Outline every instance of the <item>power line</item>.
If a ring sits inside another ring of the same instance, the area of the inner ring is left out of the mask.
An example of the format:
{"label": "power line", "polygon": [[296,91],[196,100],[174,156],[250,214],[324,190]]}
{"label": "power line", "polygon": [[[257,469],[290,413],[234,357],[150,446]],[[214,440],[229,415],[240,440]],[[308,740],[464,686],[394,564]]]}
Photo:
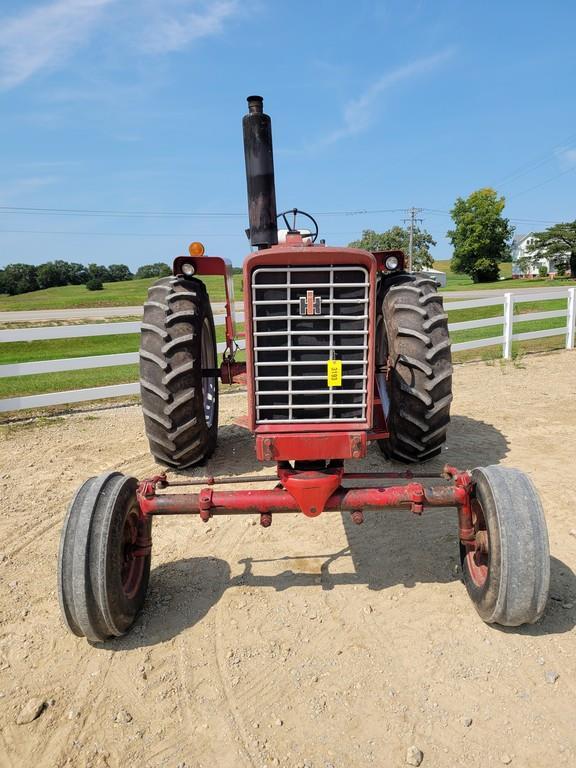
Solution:
{"label": "power line", "polygon": [[[509,217],[510,221],[518,223],[550,224],[557,224],[562,222],[558,220],[546,220],[529,218],[513,217]],[[451,216],[451,212],[445,210],[424,208],[423,211],[432,215]]]}
{"label": "power line", "polygon": [[53,215],[89,217],[149,218],[208,217],[233,217],[245,215],[238,213],[214,212],[201,213],[197,212],[163,211],[131,211],[96,209],[39,208],[29,207],[0,206],[0,213],[12,213],[26,215]]}
{"label": "power line", "polygon": [[[199,238],[218,238],[222,237],[231,238],[240,238],[245,239],[245,234],[241,229],[236,233],[192,233],[188,232],[184,233],[152,233],[130,232],[110,232],[58,230],[38,230],[16,229],[0,229],[0,234],[52,235],[76,236],[136,237],[147,238],[151,237],[168,238],[173,238],[177,237],[186,239],[193,236]],[[326,235],[356,235],[358,230],[351,230],[347,231],[327,231],[323,233]]]}
{"label": "power line", "polygon": [[68,230],[39,230],[17,229],[0,229],[0,234],[22,234],[45,235],[97,236],[126,237],[139,237],[146,238],[150,237],[171,238],[176,237],[189,238],[193,236],[202,238],[215,237],[245,237],[244,231],[240,230],[236,233],[174,233],[153,233],[131,232],[76,231]]}
{"label": "power line", "polygon": [[507,182],[511,182],[549,162],[551,158],[560,150],[570,148],[576,140],[576,132],[567,137],[559,144],[542,154],[537,156],[535,159],[524,164],[514,171],[500,179],[494,186],[498,186]]}
{"label": "power line", "polygon": [[554,180],[571,172],[576,171],[576,168],[571,167],[535,185],[515,194],[510,195],[508,199],[513,199],[519,196],[539,188],[549,183]]}
{"label": "power line", "polygon": [[[241,229],[237,233],[213,232],[209,233],[195,232],[163,232],[159,233],[96,231],[74,230],[0,229],[0,234],[53,235],[57,236],[84,237],[185,238],[189,238],[193,236],[199,238],[243,238],[243,233]],[[340,211],[322,212],[317,215],[349,215],[392,213],[403,213],[408,214],[410,218],[403,218],[404,223],[408,223],[413,247],[414,226],[416,222],[423,223],[423,218],[417,218],[416,214],[424,212],[434,216],[451,216],[451,212],[447,210],[421,207],[385,209],[360,209],[349,211]],[[521,224],[553,224],[562,223],[557,220],[549,220],[510,217],[510,221]],[[37,213],[49,210],[63,213],[69,211],[80,212],[80,209],[14,209],[0,206],[0,213],[25,210]],[[325,235],[357,235],[356,229],[346,231],[325,231]],[[204,214],[192,214],[178,213],[177,216],[196,215],[200,216]],[[225,216],[244,216],[244,214],[237,214],[229,213]],[[94,211],[93,213],[104,213],[104,211]],[[173,215],[170,211],[165,215]],[[154,215],[158,212],[148,212]],[[215,216],[221,214],[209,214]]]}
{"label": "power line", "polygon": [[[140,211],[96,209],[46,208],[30,207],[0,206],[0,213],[24,215],[48,215],[88,217],[134,218],[211,218],[246,217],[247,213],[227,212],[196,212],[174,211]],[[393,209],[364,209],[333,211],[319,211],[316,215],[331,216],[353,216],[360,215],[402,212],[406,209],[397,208]]]}

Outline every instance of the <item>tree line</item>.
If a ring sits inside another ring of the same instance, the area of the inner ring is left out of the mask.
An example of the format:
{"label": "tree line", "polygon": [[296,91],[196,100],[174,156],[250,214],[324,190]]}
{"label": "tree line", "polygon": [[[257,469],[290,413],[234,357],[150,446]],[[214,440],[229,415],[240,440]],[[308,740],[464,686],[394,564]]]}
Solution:
{"label": "tree line", "polygon": [[[500,273],[500,264],[511,260],[511,248],[514,228],[504,214],[505,198],[489,187],[474,191],[466,198],[458,197],[450,213],[455,226],[446,233],[453,247],[451,267],[454,272],[469,275],[475,283],[496,281]],[[11,264],[0,270],[0,294],[14,295],[51,287],[70,285],[85,285],[90,290],[102,290],[103,283],[162,277],[173,273],[168,264],[159,262],[142,266],[133,274],[125,264],[100,265],[93,263],[86,265],[57,260],[35,266],[21,263]],[[564,274],[569,268],[572,278],[576,278],[576,221],[556,224],[543,231],[533,233],[533,241],[520,265],[524,269],[546,258],[557,273]],[[361,238],[350,243],[350,247],[362,248],[369,251],[398,249],[407,252],[409,247],[409,230],[400,226],[395,226],[381,233],[369,229],[363,231]],[[413,231],[413,269],[420,270],[432,268],[434,261],[432,250],[436,243],[431,234],[424,229],[416,226]],[[233,273],[241,273],[241,268],[235,266]]]}
{"label": "tree line", "polygon": [[[505,198],[489,187],[474,191],[466,198],[458,197],[450,213],[455,226],[446,233],[453,247],[451,268],[454,272],[469,275],[475,283],[496,281],[500,274],[500,264],[511,260],[512,239],[515,229],[504,215]],[[556,224],[547,229],[533,234],[533,241],[523,262],[524,267],[538,263],[541,258],[547,258],[558,274],[565,274],[569,268],[572,277],[576,279],[576,221]],[[360,239],[350,243],[350,247],[362,248],[368,251],[398,249],[407,252],[409,244],[409,230],[400,226],[396,226],[379,234],[373,230],[364,230]],[[432,247],[437,244],[431,235],[424,229],[415,227],[413,231],[413,269],[424,270],[433,267]]]}
{"label": "tree line", "polygon": [[140,266],[134,274],[125,264],[113,264],[106,266],[93,263],[86,265],[60,260],[56,260],[37,265],[32,265],[19,263],[9,264],[0,271],[0,294],[16,295],[47,288],[70,285],[84,285],[90,290],[102,290],[104,282],[119,282],[147,278],[157,278],[172,274],[172,269],[166,264],[161,262]]}

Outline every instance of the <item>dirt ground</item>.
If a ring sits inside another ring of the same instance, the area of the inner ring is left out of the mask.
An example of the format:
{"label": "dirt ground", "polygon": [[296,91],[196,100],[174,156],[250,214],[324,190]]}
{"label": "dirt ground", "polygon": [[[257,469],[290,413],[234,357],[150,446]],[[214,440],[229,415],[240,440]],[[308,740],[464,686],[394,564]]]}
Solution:
{"label": "dirt ground", "polygon": [[[445,509],[416,518],[407,512],[371,513],[362,527],[331,513],[312,520],[296,514],[283,516],[265,530],[248,518],[215,518],[207,524],[192,518],[155,520],[152,580],[145,609],[130,635],[98,647],[70,635],[60,622],[56,590],[56,560],[61,523],[74,488],[87,477],[112,468],[141,477],[153,471],[138,406],[75,414],[32,426],[9,427],[0,438],[0,766],[15,768],[105,767],[232,768],[341,768],[405,766],[407,749],[414,744],[423,752],[423,768],[463,766],[568,766],[576,764],[575,698],[576,670],[576,526],[573,495],[576,484],[576,352],[526,358],[520,365],[476,364],[456,368],[455,399],[447,449],[433,467],[446,461],[464,467],[495,463],[521,467],[531,475],[541,493],[549,525],[552,560],[551,601],[539,625],[507,630],[481,623],[460,581],[455,520]],[[219,449],[208,467],[193,472],[253,474],[270,470],[254,460],[251,436],[231,423],[244,410],[244,394],[223,396]],[[47,703],[41,715],[28,725],[15,723],[22,706],[36,696]],[[383,460],[373,445],[363,468],[382,468]]]}

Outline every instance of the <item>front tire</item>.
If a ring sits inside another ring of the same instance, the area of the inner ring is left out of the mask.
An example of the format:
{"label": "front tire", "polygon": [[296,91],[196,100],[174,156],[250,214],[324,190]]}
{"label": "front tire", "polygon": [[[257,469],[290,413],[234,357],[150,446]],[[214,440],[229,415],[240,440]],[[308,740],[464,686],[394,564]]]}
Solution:
{"label": "front tire", "polygon": [[493,466],[474,469],[472,473],[473,487],[472,512],[476,544],[469,548],[460,545],[463,578],[469,595],[484,622],[510,626],[535,623],[542,615],[548,598],[550,574],[550,560],[547,528],[539,496],[530,479],[519,470]]}
{"label": "front tire", "polygon": [[136,496],[137,479],[112,472],[88,479],[78,490],[70,504],[61,535],[58,563],[58,594],[63,620],[72,633],[96,642],[124,634],[132,625],[143,604],[147,590],[151,563],[151,520],[142,517]]}
{"label": "front tire", "polygon": [[145,427],[152,455],[161,464],[179,469],[186,468],[208,459],[216,448],[218,424],[218,381],[216,377],[203,377],[203,369],[216,369],[217,357],[214,322],[208,294],[204,285],[200,281],[179,276],[163,278],[155,283],[149,290],[141,328],[140,367],[141,396]]}
{"label": "front tire", "polygon": [[447,317],[434,280],[423,276],[402,274],[381,285],[379,292],[380,311],[377,316],[377,369],[388,369],[387,391],[390,403],[387,421],[390,437],[378,441],[380,449],[388,458],[405,463],[426,461],[440,453],[450,419],[450,404],[452,400],[452,369]]}

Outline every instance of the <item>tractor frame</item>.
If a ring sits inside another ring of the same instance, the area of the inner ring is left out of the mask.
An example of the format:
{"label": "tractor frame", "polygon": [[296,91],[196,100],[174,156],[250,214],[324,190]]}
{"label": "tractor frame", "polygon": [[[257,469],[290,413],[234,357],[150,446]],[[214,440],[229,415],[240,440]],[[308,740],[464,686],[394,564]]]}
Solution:
{"label": "tractor frame", "polygon": [[[152,285],[144,309],[140,355],[142,409],[151,451],[158,462],[178,470],[201,464],[216,450],[219,383],[247,385],[247,415],[235,422],[254,434],[256,459],[276,465],[274,473],[243,477],[193,477],[163,472],[141,480],[112,471],[84,481],[71,501],[63,527],[58,564],[58,592],[64,620],[71,632],[97,642],[128,632],[144,602],[151,567],[152,519],[157,516],[193,515],[205,523],[217,515],[257,514],[262,527],[269,527],[277,514],[300,513],[311,519],[325,512],[339,512],[361,525],[367,512],[397,508],[418,516],[434,508],[452,508],[456,512],[462,574],[469,595],[484,622],[514,626],[537,621],[544,612],[549,590],[550,564],[547,530],[541,503],[531,480],[519,470],[496,466],[461,471],[447,464],[441,471],[346,472],[345,461],[363,459],[374,440],[388,459],[417,464],[441,453],[449,420],[452,370],[447,318],[434,279],[406,272],[402,251],[369,251],[315,243],[319,225],[307,214],[316,231],[296,229],[297,209],[276,214],[270,118],[262,112],[262,97],[248,97],[249,113],[243,119],[251,245],[255,248],[243,265],[245,334],[237,333],[231,263],[218,256],[204,256],[204,246],[196,242],[173,262],[173,275]],[[213,315],[203,276],[222,276],[225,287],[225,348],[218,366]],[[236,360],[239,338],[246,338],[246,362]],[[220,489],[248,483],[273,485],[267,489]],[[287,224],[285,241],[278,245],[278,217]]]}

